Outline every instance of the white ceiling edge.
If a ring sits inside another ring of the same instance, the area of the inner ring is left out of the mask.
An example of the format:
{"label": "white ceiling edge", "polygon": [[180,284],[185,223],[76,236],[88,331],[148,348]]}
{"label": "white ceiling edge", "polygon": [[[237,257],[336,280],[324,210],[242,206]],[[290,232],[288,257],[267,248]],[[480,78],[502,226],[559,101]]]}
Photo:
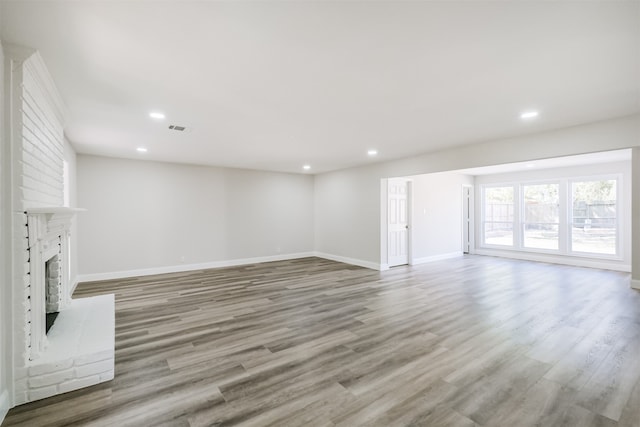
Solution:
{"label": "white ceiling edge", "polygon": [[528,172],[548,169],[581,166],[586,165],[610,163],[624,161],[630,161],[632,157],[632,149],[620,149],[616,150],[558,157],[495,165],[451,171],[452,172],[467,175],[477,176],[529,171]]}

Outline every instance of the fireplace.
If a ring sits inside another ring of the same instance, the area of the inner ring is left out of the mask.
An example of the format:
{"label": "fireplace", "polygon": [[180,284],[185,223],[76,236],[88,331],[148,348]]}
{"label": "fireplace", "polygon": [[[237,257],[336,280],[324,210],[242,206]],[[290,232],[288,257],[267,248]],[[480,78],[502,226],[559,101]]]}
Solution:
{"label": "fireplace", "polygon": [[[4,363],[0,370],[3,383],[9,384],[9,397],[0,392],[0,413],[6,404],[17,405],[111,380],[114,374],[114,295],[103,295],[72,300],[73,282],[70,253],[72,222],[76,213],[83,210],[59,206],[64,203],[69,169],[65,169],[66,146],[64,137],[65,107],[40,55],[31,49],[15,46],[9,49],[4,45],[5,82],[0,83],[6,91],[2,93],[6,106],[6,138],[2,142],[2,150],[10,156],[2,156],[3,188],[3,231],[11,241],[3,241],[7,249],[6,275],[8,291],[5,295],[10,316],[5,315],[8,325],[2,325],[10,334],[0,344]],[[52,327],[47,328],[47,314],[60,312]]]}
{"label": "fireplace", "polygon": [[29,276],[31,292],[30,311],[31,334],[29,359],[34,360],[38,358],[47,346],[47,334],[54,323],[55,318],[59,312],[68,306],[71,300],[69,279],[70,261],[69,249],[71,222],[78,209],[61,208],[38,208],[30,209],[27,213],[27,225],[29,264]]}
{"label": "fireplace", "polygon": [[16,236],[25,245],[24,274],[20,279],[21,310],[16,313],[16,319],[25,326],[15,329],[14,338],[17,346],[14,370],[14,397],[17,405],[89,386],[114,379],[115,305],[114,295],[103,295],[87,298],[71,299],[73,288],[70,277],[70,239],[72,220],[79,209],[62,207],[28,208],[19,224],[24,224],[24,231]]}

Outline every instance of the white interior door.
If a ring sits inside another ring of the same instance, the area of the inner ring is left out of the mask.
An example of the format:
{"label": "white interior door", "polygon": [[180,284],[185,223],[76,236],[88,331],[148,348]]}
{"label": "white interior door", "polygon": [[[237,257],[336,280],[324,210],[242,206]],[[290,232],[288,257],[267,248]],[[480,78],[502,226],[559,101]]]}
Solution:
{"label": "white interior door", "polygon": [[408,264],[409,231],[408,194],[408,182],[405,180],[389,180],[388,183],[388,238],[387,242],[388,246],[388,263],[389,267]]}
{"label": "white interior door", "polygon": [[462,211],[463,221],[462,225],[463,229],[463,253],[467,254],[470,252],[471,242],[472,229],[471,217],[473,208],[471,195],[472,187],[467,186],[463,186],[462,189],[463,194],[462,195],[463,213]]}

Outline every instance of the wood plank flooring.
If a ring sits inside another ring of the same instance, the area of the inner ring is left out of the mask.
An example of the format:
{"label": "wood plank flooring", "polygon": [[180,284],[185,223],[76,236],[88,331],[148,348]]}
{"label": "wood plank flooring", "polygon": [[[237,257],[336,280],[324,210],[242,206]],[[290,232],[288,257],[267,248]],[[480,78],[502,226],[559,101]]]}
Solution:
{"label": "wood plank flooring", "polygon": [[116,376],[113,381],[11,409],[3,426],[428,426],[599,426],[640,427],[640,293],[629,288],[629,274],[475,256],[380,272],[315,258],[105,282],[83,283],[74,297],[116,293]]}

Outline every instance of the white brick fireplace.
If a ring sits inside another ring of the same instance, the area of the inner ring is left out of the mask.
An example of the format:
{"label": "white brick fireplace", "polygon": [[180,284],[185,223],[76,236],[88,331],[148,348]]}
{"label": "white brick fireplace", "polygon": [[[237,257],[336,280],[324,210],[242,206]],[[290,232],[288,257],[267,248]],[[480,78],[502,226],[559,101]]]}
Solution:
{"label": "white brick fireplace", "polygon": [[71,304],[70,273],[70,260],[69,245],[72,219],[76,213],[83,210],[64,207],[51,207],[49,208],[32,208],[27,211],[27,224],[29,263],[29,277],[31,290],[30,301],[31,332],[30,337],[30,360],[36,360],[45,349],[47,342],[45,331],[45,322],[46,314],[62,311]]}
{"label": "white brick fireplace", "polygon": [[[76,299],[71,298],[74,283],[71,274],[71,236],[74,218],[82,209],[64,207],[64,106],[40,55],[35,51],[2,43],[5,59],[4,69],[5,111],[8,144],[3,147],[3,169],[10,171],[2,176],[7,178],[10,197],[3,199],[3,213],[10,224],[10,283],[10,345],[11,356],[3,355],[3,360],[9,360],[10,388],[0,395],[8,395],[9,407],[89,386],[112,379],[114,375],[114,352],[115,308],[113,295]],[[46,332],[46,313],[55,311],[59,313],[50,330]]]}
{"label": "white brick fireplace", "polygon": [[[71,296],[70,267],[70,237],[72,221],[75,215],[84,209],[61,207],[30,208],[26,212],[26,236],[28,251],[28,272],[25,278],[29,291],[23,294],[23,303],[26,308],[24,368],[16,369],[16,403],[23,403],[78,389],[112,379],[114,375],[114,295],[109,295],[72,300]],[[48,334],[44,331],[46,314],[53,311],[60,312]]]}

